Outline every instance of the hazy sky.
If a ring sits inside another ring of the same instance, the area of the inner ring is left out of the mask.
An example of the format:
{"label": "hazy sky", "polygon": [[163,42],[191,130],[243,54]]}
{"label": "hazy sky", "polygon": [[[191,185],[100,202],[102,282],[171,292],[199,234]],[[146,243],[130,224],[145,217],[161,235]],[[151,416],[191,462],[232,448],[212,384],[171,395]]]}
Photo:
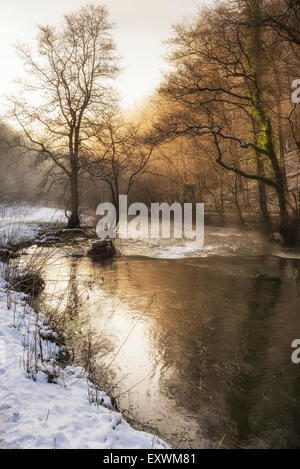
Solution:
{"label": "hazy sky", "polygon": [[[197,10],[197,5],[203,3],[203,0],[93,0],[89,1],[79,0],[0,0],[0,55],[1,61],[0,84],[0,95],[13,93],[17,87],[13,82],[22,72],[22,64],[16,56],[13,45],[18,40],[29,43],[35,38],[37,31],[37,24],[44,24],[55,25],[59,24],[64,14],[77,9],[82,5],[89,3],[105,5],[109,8],[110,18],[116,25],[113,34],[118,46],[119,53],[122,57],[122,65],[125,69],[119,79],[117,84],[122,94],[125,106],[132,106],[145,96],[149,95],[159,82],[162,72],[166,67],[163,58],[165,51],[162,45],[162,41],[170,36],[172,24],[180,22],[184,16],[193,15]],[[0,101],[0,112],[3,106]]]}

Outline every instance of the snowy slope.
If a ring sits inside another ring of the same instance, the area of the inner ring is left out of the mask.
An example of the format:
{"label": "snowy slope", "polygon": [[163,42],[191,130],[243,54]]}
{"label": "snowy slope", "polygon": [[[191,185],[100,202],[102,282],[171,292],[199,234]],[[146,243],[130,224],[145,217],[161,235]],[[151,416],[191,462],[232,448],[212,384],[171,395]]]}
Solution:
{"label": "snowy slope", "polygon": [[[14,293],[9,310],[6,299],[5,282],[0,279],[0,448],[55,448],[59,449],[78,448],[111,449],[122,448],[154,448],[165,449],[169,447],[158,438],[146,433],[134,430],[123,420],[121,415],[102,405],[96,406],[90,404],[88,398],[88,386],[92,386],[88,381],[82,368],[76,367],[59,368],[53,357],[58,347],[50,342],[42,341],[43,361],[39,360],[35,362],[32,356],[34,345],[39,343],[36,331],[41,328],[46,329],[42,321],[26,303],[22,294]],[[48,382],[48,373],[58,375],[56,384]],[[100,393],[103,403],[109,406],[111,401],[104,393]],[[34,362],[38,369],[37,373],[27,373],[28,363],[32,370]],[[39,355],[39,345],[37,345]]]}

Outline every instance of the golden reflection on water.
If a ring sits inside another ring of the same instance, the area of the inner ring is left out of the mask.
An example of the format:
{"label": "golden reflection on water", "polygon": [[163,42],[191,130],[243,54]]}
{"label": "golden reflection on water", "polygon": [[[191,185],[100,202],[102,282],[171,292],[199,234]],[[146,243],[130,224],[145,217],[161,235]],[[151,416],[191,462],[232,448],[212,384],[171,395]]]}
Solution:
{"label": "golden reflection on water", "polygon": [[[45,270],[46,286],[44,297],[48,303],[63,308],[72,301],[74,314],[89,315],[92,327],[110,342],[99,362],[99,367],[109,367],[115,377],[121,381],[122,405],[127,408],[132,403],[140,420],[162,420],[157,424],[164,433],[171,434],[184,427],[194,441],[193,447],[202,446],[202,437],[217,443],[226,433],[226,445],[239,446],[300,445],[300,419],[294,419],[299,413],[299,372],[290,362],[290,343],[300,333],[299,302],[300,261],[289,261],[272,258],[224,258],[167,260],[136,257],[123,257],[103,266],[87,258],[78,259],[59,252]],[[282,275],[282,283],[258,281],[255,274],[267,269],[272,274]]]}

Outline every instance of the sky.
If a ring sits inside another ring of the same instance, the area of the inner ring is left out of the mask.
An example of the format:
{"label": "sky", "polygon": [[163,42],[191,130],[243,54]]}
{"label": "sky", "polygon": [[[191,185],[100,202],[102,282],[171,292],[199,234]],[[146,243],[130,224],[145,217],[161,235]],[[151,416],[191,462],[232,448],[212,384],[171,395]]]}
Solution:
{"label": "sky", "polygon": [[16,92],[17,86],[14,81],[22,75],[23,67],[22,63],[15,53],[14,44],[18,41],[33,44],[37,33],[37,25],[59,25],[65,13],[75,11],[83,5],[90,3],[107,6],[110,14],[110,20],[116,24],[112,35],[117,43],[118,53],[122,58],[121,65],[123,71],[116,83],[117,87],[121,92],[123,106],[130,109],[142,102],[142,100],[151,94],[159,83],[163,72],[168,68],[163,59],[166,50],[161,42],[171,36],[171,28],[172,24],[180,23],[184,17],[193,16],[197,11],[197,6],[202,4],[204,0],[89,0],[0,0],[0,56],[1,62],[0,85],[0,112],[2,112],[4,100],[4,95],[10,95]]}

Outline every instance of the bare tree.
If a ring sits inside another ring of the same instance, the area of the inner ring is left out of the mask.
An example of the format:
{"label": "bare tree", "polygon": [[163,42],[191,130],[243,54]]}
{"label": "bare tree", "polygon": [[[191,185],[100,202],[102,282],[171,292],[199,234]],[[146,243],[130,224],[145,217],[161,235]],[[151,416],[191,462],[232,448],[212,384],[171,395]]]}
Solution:
{"label": "bare tree", "polygon": [[24,62],[30,79],[22,84],[25,91],[30,92],[30,100],[13,99],[13,113],[22,130],[22,134],[16,144],[26,151],[34,152],[40,161],[50,161],[54,178],[64,175],[70,191],[70,203],[71,213],[68,226],[73,228],[79,226],[79,189],[78,178],[82,168],[82,156],[91,141],[90,126],[101,120],[102,114],[116,104],[108,81],[115,77],[118,71],[115,46],[111,38],[111,29],[106,8],[101,6],[94,7],[90,5],[81,8],[78,12],[66,15],[60,30],[47,26],[39,26],[38,50],[36,55],[26,45],[18,44],[17,49]]}

